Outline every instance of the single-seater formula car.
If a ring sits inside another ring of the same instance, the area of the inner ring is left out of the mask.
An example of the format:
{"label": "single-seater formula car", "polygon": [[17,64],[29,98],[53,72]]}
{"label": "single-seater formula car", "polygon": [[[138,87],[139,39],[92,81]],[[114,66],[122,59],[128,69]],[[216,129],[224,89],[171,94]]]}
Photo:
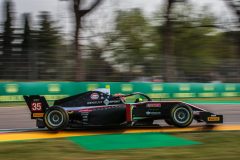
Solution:
{"label": "single-seater formula car", "polygon": [[[208,124],[219,123],[223,123],[223,116],[212,113],[188,103],[177,101],[154,101],[149,97],[142,93],[135,93],[124,95],[120,94],[116,95],[112,95],[98,91],[90,91],[54,101],[53,105],[51,107],[43,96],[37,95],[23,96],[31,112],[31,118],[36,120],[37,127],[42,128],[46,127],[50,130],[62,130],[66,128],[104,126],[102,127],[113,126],[149,126],[153,125],[153,121],[156,120],[163,119],[168,124],[177,127],[187,127],[192,123],[193,119],[199,122],[205,122]],[[132,103],[125,102],[126,98],[131,96],[135,97],[139,96],[141,98],[135,98]]]}

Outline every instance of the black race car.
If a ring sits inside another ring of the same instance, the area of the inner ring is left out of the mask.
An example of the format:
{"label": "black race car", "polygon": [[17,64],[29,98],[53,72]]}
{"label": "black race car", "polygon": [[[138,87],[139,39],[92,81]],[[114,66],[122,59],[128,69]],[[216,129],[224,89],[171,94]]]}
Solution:
{"label": "black race car", "polygon": [[[149,97],[142,93],[135,93],[124,95],[120,94],[116,95],[111,95],[98,91],[90,91],[72,96],[54,101],[53,106],[49,106],[46,100],[43,96],[36,95],[24,96],[24,98],[31,112],[31,118],[36,120],[36,124],[38,128],[42,128],[46,127],[50,130],[62,130],[66,128],[85,127],[93,126],[94,127],[101,126],[105,127],[110,126],[152,126],[154,120],[164,119],[167,124],[177,127],[186,127],[190,125],[194,119],[198,122],[205,122],[208,124],[219,123],[223,123],[223,115],[217,115],[195,106],[181,101],[154,101]],[[134,103],[128,103],[124,101],[130,97],[135,97]]]}

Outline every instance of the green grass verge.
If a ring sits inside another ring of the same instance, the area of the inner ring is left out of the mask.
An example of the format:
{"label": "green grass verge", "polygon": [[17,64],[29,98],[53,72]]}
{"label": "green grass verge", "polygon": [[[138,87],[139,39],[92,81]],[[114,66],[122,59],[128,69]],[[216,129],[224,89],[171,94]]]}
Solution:
{"label": "green grass verge", "polygon": [[129,159],[134,160],[147,160],[171,159],[184,160],[188,159],[195,160],[238,160],[240,156],[240,131],[233,132],[215,132],[181,133],[177,133],[171,134],[175,136],[195,141],[202,142],[202,144],[190,146],[178,147],[155,148],[147,149],[133,149],[129,150],[109,151],[87,151],[72,142],[65,139],[34,140],[30,141],[20,142],[10,142],[0,143],[0,159],[9,160],[17,159],[20,160],[36,160],[40,159],[63,160],[76,160],[83,159],[94,160],[98,159],[105,160],[125,160]]}

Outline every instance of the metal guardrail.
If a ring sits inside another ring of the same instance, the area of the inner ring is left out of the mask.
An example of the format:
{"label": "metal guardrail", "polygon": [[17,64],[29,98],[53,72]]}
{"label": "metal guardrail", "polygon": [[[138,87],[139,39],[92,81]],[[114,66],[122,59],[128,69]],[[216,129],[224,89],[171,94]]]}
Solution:
{"label": "metal guardrail", "polygon": [[[132,81],[154,81],[154,77],[159,76],[162,81],[167,82],[210,82],[215,81],[240,83],[240,76],[239,60],[237,59],[216,57],[216,61],[212,62],[211,60],[205,61],[199,58],[194,59],[184,56],[171,57],[171,59],[167,59],[167,61],[176,61],[172,66],[168,66],[168,69],[174,71],[173,74],[165,75],[165,65],[163,57],[161,58],[149,55],[144,57],[144,59],[148,60],[146,64],[140,61],[138,65],[129,66],[128,62],[116,62],[107,58],[102,58],[101,56],[97,58],[93,56],[83,58],[84,70],[80,71],[76,65],[76,60],[72,54],[73,50],[50,50],[48,51],[54,53],[52,57],[40,55],[39,51],[34,51],[30,50],[26,53],[31,53],[31,56],[27,57],[22,57],[20,53],[6,58],[0,53],[0,80],[27,81],[76,81],[76,73],[84,77],[84,81],[105,81],[103,82],[112,81],[116,82],[119,81],[123,81],[127,82]],[[88,52],[84,50],[86,56]],[[171,81],[167,79],[172,79]]]}

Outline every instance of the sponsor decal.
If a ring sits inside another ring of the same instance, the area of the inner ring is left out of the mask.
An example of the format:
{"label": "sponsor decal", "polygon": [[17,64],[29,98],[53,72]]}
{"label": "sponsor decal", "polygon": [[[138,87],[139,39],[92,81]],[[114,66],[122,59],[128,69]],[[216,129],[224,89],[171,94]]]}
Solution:
{"label": "sponsor decal", "polygon": [[121,102],[121,100],[110,100],[109,103],[114,104],[122,103]]}
{"label": "sponsor decal", "polygon": [[161,112],[152,112],[148,111],[147,110],[146,115],[161,115]]}
{"label": "sponsor decal", "polygon": [[[82,115],[82,122],[83,122],[83,124],[88,124],[88,115],[89,115],[89,113],[88,110],[86,110],[84,112],[81,112],[81,115]],[[83,110],[82,110],[83,111]]]}
{"label": "sponsor decal", "polygon": [[119,100],[111,100],[105,99],[104,101],[98,100],[100,101],[91,101],[87,102],[87,105],[99,105],[106,104],[104,105],[114,104],[118,104],[122,102]]}
{"label": "sponsor decal", "polygon": [[19,91],[19,87],[18,84],[7,84],[5,87],[5,91],[8,93],[17,93]]}
{"label": "sponsor decal", "polygon": [[44,113],[33,113],[32,117],[37,118],[43,117],[44,115]]}
{"label": "sponsor decal", "polygon": [[161,107],[161,103],[149,103],[148,102],[147,107]]}
{"label": "sponsor decal", "polygon": [[99,94],[97,93],[92,93],[90,96],[90,97],[92,100],[96,100],[99,99]]}
{"label": "sponsor decal", "polygon": [[106,99],[103,101],[105,105],[108,105],[109,104],[109,100],[107,99]]}
{"label": "sponsor decal", "polygon": [[58,92],[57,93],[61,91],[60,84],[49,84],[48,87],[48,91],[51,92],[56,92],[54,93]]}
{"label": "sponsor decal", "polygon": [[208,121],[220,121],[220,117],[208,117]]}
{"label": "sponsor decal", "polygon": [[103,101],[91,101],[87,102],[87,105],[98,105],[103,103]]}

